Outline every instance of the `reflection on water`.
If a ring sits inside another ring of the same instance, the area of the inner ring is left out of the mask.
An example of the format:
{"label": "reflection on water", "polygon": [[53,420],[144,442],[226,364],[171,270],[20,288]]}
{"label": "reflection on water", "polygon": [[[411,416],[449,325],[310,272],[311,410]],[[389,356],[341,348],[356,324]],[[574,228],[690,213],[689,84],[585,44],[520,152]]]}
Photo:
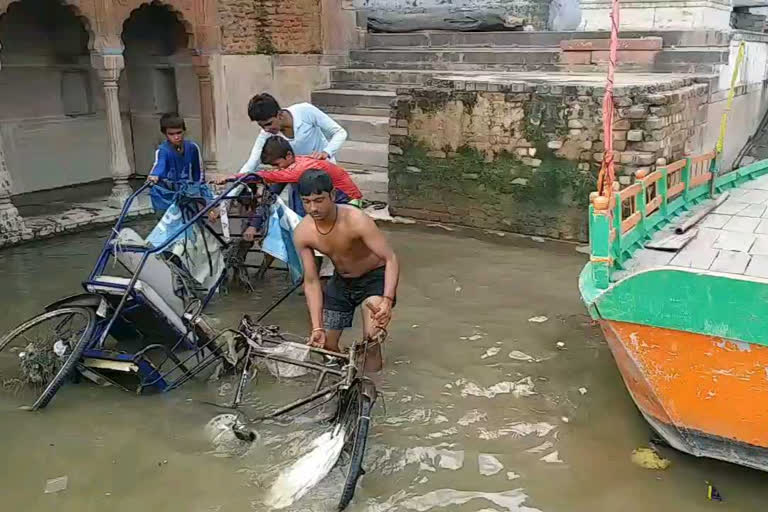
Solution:
{"label": "reflection on water", "polygon": [[[709,509],[704,481],[712,481],[726,498],[719,508],[742,511],[763,510],[768,496],[763,473],[664,450],[673,465],[664,472],[642,470],[630,462],[632,450],[648,444],[649,431],[628,396],[605,343],[584,312],[576,287],[576,277],[585,258],[566,245],[498,239],[492,242],[467,238],[437,230],[399,229],[389,233],[403,263],[403,277],[376,408],[366,464],[368,469],[349,511],[539,511],[548,512],[673,510],[687,512]],[[258,426],[258,438],[250,447],[211,441],[209,421],[226,411],[200,402],[230,400],[234,382],[226,380],[213,383],[193,382],[169,394],[137,397],[114,389],[100,389],[88,384],[66,386],[44,413],[15,411],[7,399],[0,399],[0,451],[8,469],[0,481],[0,510],[16,511],[256,511],[268,510],[263,502],[277,475],[308,450],[326,427],[309,413],[290,424],[266,423]],[[102,230],[3,251],[0,261],[0,329],[8,329],[58,297],[78,292],[104,240]],[[259,313],[286,285],[282,275],[269,278],[254,295],[234,291],[216,302],[210,310],[218,326],[233,326],[243,312]],[[279,382],[263,371],[246,396],[254,415],[302,394],[306,380]],[[288,511],[334,511],[344,475],[335,470]],[[269,320],[290,331],[303,334],[308,320],[302,297],[292,296]],[[46,480],[67,475],[69,488],[56,494],[43,494]]]}

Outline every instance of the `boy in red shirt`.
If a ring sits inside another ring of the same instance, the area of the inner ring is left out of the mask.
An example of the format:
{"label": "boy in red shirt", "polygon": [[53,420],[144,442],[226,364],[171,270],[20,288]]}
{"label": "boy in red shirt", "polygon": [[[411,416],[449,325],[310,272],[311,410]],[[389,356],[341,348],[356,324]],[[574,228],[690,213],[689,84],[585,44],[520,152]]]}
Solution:
{"label": "boy in red shirt", "polygon": [[[327,160],[314,159],[310,157],[294,155],[291,145],[285,138],[278,136],[272,136],[265,142],[261,156],[262,163],[276,167],[276,170],[260,170],[255,173],[268,183],[273,184],[272,191],[278,195],[287,184],[297,184],[301,175],[309,169],[318,169],[326,172],[331,178],[334,189],[336,204],[348,204],[361,207],[362,194],[347,172],[342,168]],[[252,241],[265,219],[256,217],[249,219],[248,228],[242,233],[245,240]],[[293,186],[289,207],[301,217],[305,217],[305,211],[297,190]]]}

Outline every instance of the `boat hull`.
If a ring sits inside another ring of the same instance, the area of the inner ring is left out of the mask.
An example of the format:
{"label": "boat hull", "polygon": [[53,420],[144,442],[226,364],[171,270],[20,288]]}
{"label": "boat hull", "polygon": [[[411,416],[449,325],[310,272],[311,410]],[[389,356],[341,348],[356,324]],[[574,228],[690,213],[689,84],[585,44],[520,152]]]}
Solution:
{"label": "boat hull", "polygon": [[768,471],[768,346],[730,341],[717,337],[639,324],[600,319],[600,324],[628,390],[637,406],[652,428],[672,447],[692,455],[713,458]]}

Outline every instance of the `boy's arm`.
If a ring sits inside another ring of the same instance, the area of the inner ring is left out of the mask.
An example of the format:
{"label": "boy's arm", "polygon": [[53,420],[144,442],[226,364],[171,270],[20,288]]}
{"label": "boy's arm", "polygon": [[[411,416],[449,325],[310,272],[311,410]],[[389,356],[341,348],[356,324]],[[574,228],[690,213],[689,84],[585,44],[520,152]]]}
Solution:
{"label": "boy's arm", "polygon": [[310,314],[312,329],[310,336],[310,344],[321,347],[325,345],[326,335],[323,325],[323,294],[313,249],[308,244],[302,233],[301,226],[299,226],[294,233],[294,243],[297,251],[301,258],[304,273],[303,284],[308,309]]}
{"label": "boy's arm", "polygon": [[364,243],[372,252],[385,261],[384,298],[378,306],[378,311],[374,314],[374,318],[380,327],[385,328],[391,319],[391,310],[396,296],[400,270],[397,257],[384,235],[378,228],[372,219],[362,212],[356,210],[356,230]]}
{"label": "boy's arm", "polygon": [[263,130],[261,130],[252,148],[250,155],[248,159],[241,168],[238,174],[242,174],[251,173],[264,166],[261,161],[261,154],[265,143],[269,136],[269,134]]}
{"label": "boy's arm", "polygon": [[165,155],[165,151],[162,150],[162,148],[158,148],[155,152],[155,157],[153,165],[149,173],[148,179],[152,181],[156,182],[160,179],[166,178],[167,174],[167,160]]}
{"label": "boy's arm", "polygon": [[197,143],[191,142],[197,155],[193,155],[193,159],[192,163],[193,167],[193,173],[192,177],[194,177],[194,172],[197,171],[198,179],[197,181],[200,183],[204,183],[205,180],[204,167],[202,156],[202,152],[200,148]]}
{"label": "boy's arm", "polygon": [[337,152],[346,140],[348,135],[346,130],[324,112],[313,105],[309,105],[308,108],[315,124],[319,127],[328,140],[328,143],[323,151],[330,157],[334,157]]}

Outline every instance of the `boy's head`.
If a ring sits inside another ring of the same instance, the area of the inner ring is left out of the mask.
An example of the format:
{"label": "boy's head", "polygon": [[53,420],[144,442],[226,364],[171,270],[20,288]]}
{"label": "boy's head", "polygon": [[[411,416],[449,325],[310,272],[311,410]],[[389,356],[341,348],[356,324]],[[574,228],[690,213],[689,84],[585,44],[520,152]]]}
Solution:
{"label": "boy's head", "polygon": [[251,121],[257,122],[262,129],[270,133],[275,134],[279,133],[281,126],[281,120],[282,112],[280,106],[273,96],[267,93],[263,93],[253,97],[249,102],[248,107],[248,115]]}
{"label": "boy's head", "polygon": [[275,135],[266,140],[262,150],[261,157],[262,163],[283,169],[291,165],[295,162],[295,156],[292,147],[288,141],[283,137]]}
{"label": "boy's head", "polygon": [[184,139],[184,133],[186,129],[184,120],[178,113],[167,113],[162,115],[160,122],[160,127],[161,131],[169,142],[175,146],[180,146]]}
{"label": "boy's head", "polygon": [[318,169],[309,169],[300,176],[298,181],[297,188],[305,210],[314,220],[324,220],[330,215],[334,208],[335,202],[335,193],[332,181],[330,177],[325,171]]}

